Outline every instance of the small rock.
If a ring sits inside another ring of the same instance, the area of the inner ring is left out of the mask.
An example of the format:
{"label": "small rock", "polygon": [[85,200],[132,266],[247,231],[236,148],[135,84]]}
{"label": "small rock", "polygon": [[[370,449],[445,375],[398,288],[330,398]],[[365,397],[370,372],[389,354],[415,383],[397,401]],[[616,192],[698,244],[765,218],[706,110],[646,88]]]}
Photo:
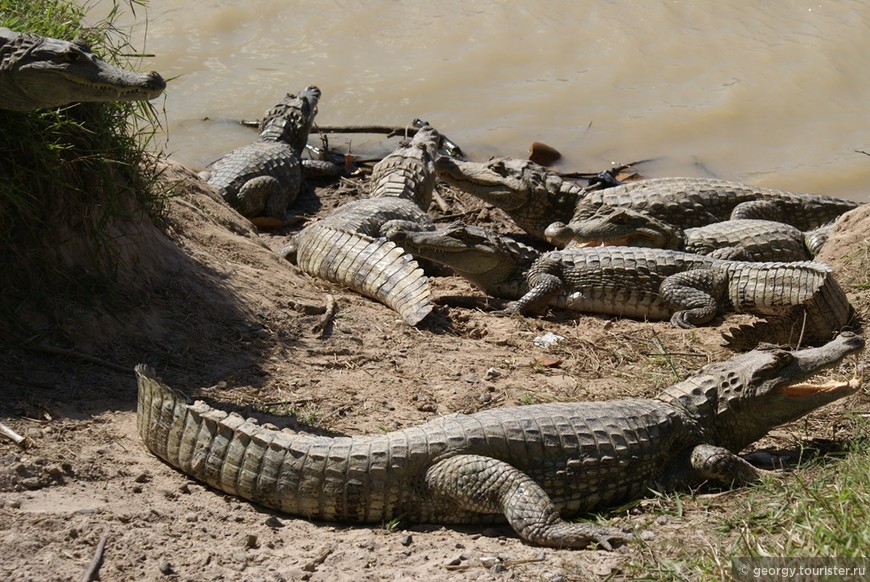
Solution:
{"label": "small rock", "polygon": [[485,392],[480,395],[479,400],[483,403],[487,403],[491,401],[492,400],[492,396],[489,392]]}
{"label": "small rock", "polygon": [[151,478],[150,474],[148,472],[144,472],[135,477],[134,481],[137,483],[144,483],[148,482]]}
{"label": "small rock", "polygon": [[253,549],[259,547],[257,535],[253,534],[248,534],[245,536],[245,540],[244,544],[246,548]]}
{"label": "small rock", "polygon": [[413,540],[412,536],[409,533],[408,535],[404,535],[400,540],[400,544],[404,546],[409,546],[412,544]]}
{"label": "small rock", "polygon": [[496,556],[484,556],[479,558],[481,565],[486,568],[491,568],[501,562],[500,558]]}
{"label": "small rock", "polygon": [[485,371],[484,379],[490,381],[496,379],[502,375],[500,371],[494,367],[490,367]]}
{"label": "small rock", "polygon": [[489,571],[493,573],[499,573],[503,572],[507,570],[507,568],[504,564],[500,563],[496,563],[496,564],[489,568]]}
{"label": "small rock", "polygon": [[245,552],[243,551],[236,551],[231,554],[232,559],[237,562],[242,563],[246,563],[247,561],[247,556]]}
{"label": "small rock", "polygon": [[271,516],[264,521],[265,525],[271,528],[277,528],[284,527],[283,523],[280,519],[275,516]]}
{"label": "small rock", "polygon": [[131,490],[132,490],[133,493],[141,493],[143,489],[142,488],[140,485],[134,485]]}
{"label": "small rock", "polygon": [[649,530],[644,530],[640,535],[641,540],[646,541],[651,541],[655,539],[656,535],[653,531]]}
{"label": "small rock", "polygon": [[461,558],[457,556],[457,557],[450,558],[444,562],[444,565],[449,567],[450,566],[456,566],[460,565],[462,561]]}
{"label": "small rock", "polygon": [[564,576],[560,574],[553,574],[547,578],[548,582],[567,582],[567,578]]}
{"label": "small rock", "polygon": [[495,528],[486,528],[480,533],[485,537],[498,537],[500,534],[499,530]]}
{"label": "small rock", "polygon": [[665,515],[660,515],[656,520],[656,524],[661,525],[665,525],[669,523],[669,517]]}
{"label": "small rock", "polygon": [[463,376],[462,379],[464,381],[471,384],[476,384],[480,382],[480,379],[476,374],[470,373]]}
{"label": "small rock", "polygon": [[186,522],[193,523],[198,521],[198,515],[194,512],[190,512],[185,514],[184,518]]}
{"label": "small rock", "polygon": [[360,547],[367,550],[372,551],[376,550],[376,545],[375,540],[371,539],[364,543],[359,546]]}
{"label": "small rock", "polygon": [[529,160],[542,166],[549,166],[561,158],[561,153],[553,147],[543,143],[535,141],[529,146]]}
{"label": "small rock", "polygon": [[183,483],[179,489],[180,493],[185,494],[189,494],[192,492],[191,491],[188,484],[186,482],[184,485]]}
{"label": "small rock", "polygon": [[164,560],[159,564],[158,568],[160,572],[166,576],[170,576],[176,574],[172,566],[169,562]]}
{"label": "small rock", "polygon": [[533,344],[537,346],[545,349],[553,346],[565,339],[564,337],[559,335],[552,332],[548,332],[540,336],[535,337],[532,341]]}

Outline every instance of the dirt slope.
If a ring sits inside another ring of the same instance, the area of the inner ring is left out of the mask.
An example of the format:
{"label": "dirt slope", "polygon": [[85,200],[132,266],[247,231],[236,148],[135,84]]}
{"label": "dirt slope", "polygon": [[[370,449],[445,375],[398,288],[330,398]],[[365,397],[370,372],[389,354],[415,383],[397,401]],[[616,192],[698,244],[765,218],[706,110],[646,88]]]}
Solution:
{"label": "dirt slope", "polygon": [[[205,488],[163,464],[145,450],[136,437],[133,366],[141,361],[156,367],[167,383],[215,404],[284,416],[291,425],[336,435],[404,428],[442,414],[533,402],[649,396],[707,362],[728,357],[718,332],[749,318],[729,316],[712,328],[682,332],[664,324],[556,314],[536,319],[499,318],[480,310],[439,305],[424,325],[411,329],[386,307],[301,273],[274,254],[300,225],[263,235],[226,207],[186,169],[170,163],[162,180],[172,191],[166,234],[143,222],[126,251],[131,269],[121,275],[125,290],[109,302],[71,308],[52,325],[46,346],[73,346],[76,355],[6,345],[0,358],[0,420],[28,438],[26,449],[0,439],[0,576],[4,579],[77,580],[85,570],[102,535],[107,537],[101,580],[273,580],[278,579],[579,580],[619,574],[644,551],[668,554],[678,545],[724,544],[712,527],[717,512],[709,509],[661,519],[653,499],[610,517],[610,525],[634,527],[643,540],[611,552],[545,550],[524,544],[507,528],[443,528],[435,526],[359,527],[314,523],[281,515]],[[848,215],[824,252],[861,315],[867,317],[870,207]],[[777,434],[846,439],[852,430],[842,411],[869,408],[867,396],[859,395]],[[505,218],[471,199],[445,190],[446,209],[475,222],[505,228]],[[347,185],[323,185],[302,200],[304,212],[325,213],[356,195]],[[458,278],[434,277],[435,297],[480,295]],[[335,320],[321,333],[320,324],[328,293],[339,306]],[[549,331],[565,338],[549,350],[536,347],[532,340]]]}

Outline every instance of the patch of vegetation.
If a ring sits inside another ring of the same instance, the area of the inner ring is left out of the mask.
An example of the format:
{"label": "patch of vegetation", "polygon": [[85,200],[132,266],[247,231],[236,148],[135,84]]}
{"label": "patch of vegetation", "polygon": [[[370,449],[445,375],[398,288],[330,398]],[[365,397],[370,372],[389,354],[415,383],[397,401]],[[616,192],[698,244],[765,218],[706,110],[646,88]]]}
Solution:
{"label": "patch of vegetation", "polygon": [[[57,296],[86,297],[111,288],[119,261],[109,225],[115,219],[129,219],[143,211],[157,217],[162,211],[161,197],[151,194],[157,171],[154,157],[147,154],[160,123],[152,107],[148,102],[83,104],[26,113],[0,110],[0,235],[0,270],[5,274],[0,281],[0,321],[20,323],[16,315],[24,300],[38,307]],[[59,0],[0,0],[0,25],[14,30],[69,40],[82,37],[105,60],[122,68],[137,69],[136,52],[131,46],[129,36],[112,25],[121,8],[116,0],[106,20],[90,28],[82,24],[89,6]],[[143,4],[140,0],[126,0],[130,9]]]}
{"label": "patch of vegetation", "polygon": [[691,579],[713,580],[730,578],[732,557],[863,557],[870,546],[870,486],[866,477],[870,472],[870,421],[861,417],[857,434],[840,459],[826,457],[813,460],[793,473],[766,477],[757,486],[741,489],[720,497],[690,497],[674,494],[661,497],[660,502],[677,510],[677,514],[705,513],[704,521],[713,524],[708,540],[683,540],[676,544],[645,544],[625,572],[638,579],[678,580]]}

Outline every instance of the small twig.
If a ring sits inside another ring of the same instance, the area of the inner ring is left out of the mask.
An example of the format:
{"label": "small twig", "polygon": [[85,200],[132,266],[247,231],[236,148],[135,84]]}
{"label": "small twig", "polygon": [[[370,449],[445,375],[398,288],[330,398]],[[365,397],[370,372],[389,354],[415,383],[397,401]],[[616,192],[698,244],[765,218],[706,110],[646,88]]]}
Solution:
{"label": "small twig", "polygon": [[856,153],[860,153],[865,155],[870,156],[870,153],[867,152],[862,150],[856,150],[855,149]]}
{"label": "small twig", "polygon": [[[614,176],[627,169],[642,164],[654,161],[660,158],[650,158],[613,166],[605,172],[607,172]],[[553,172],[564,178],[585,179],[595,178],[602,172]]]}
{"label": "small twig", "polygon": [[661,350],[658,352],[640,352],[641,355],[646,356],[660,355],[663,356],[675,356],[694,357],[707,358],[710,356],[705,353],[683,352],[666,352]]}
{"label": "small twig", "polygon": [[10,439],[18,445],[21,445],[25,438],[6,425],[0,421],[0,434],[2,434]]}
{"label": "small twig", "polygon": [[97,545],[94,555],[87,569],[80,580],[83,582],[90,582],[97,579],[99,570],[102,564],[104,551],[108,538],[109,529],[108,526],[104,529],[104,533]]}
{"label": "small twig", "polygon": [[315,333],[319,333],[321,338],[324,336],[328,327],[334,318],[337,310],[337,305],[334,296],[327,293],[325,296],[325,309],[318,322],[312,329]]}
{"label": "small twig", "polygon": [[30,350],[54,355],[67,356],[73,357],[85,361],[100,365],[113,370],[125,373],[130,373],[132,369],[102,359],[97,357],[86,354],[70,349],[65,349],[43,344],[35,344],[27,346]]}
{"label": "small twig", "polygon": [[444,214],[448,214],[450,210],[444,199],[440,195],[437,191],[433,191],[432,196],[433,201],[437,204],[440,209]]}
{"label": "small twig", "polygon": [[312,572],[316,571],[317,566],[322,564],[335,550],[338,546],[337,542],[330,547],[326,549],[323,553],[318,556],[313,560],[302,566],[302,570],[306,572]]}

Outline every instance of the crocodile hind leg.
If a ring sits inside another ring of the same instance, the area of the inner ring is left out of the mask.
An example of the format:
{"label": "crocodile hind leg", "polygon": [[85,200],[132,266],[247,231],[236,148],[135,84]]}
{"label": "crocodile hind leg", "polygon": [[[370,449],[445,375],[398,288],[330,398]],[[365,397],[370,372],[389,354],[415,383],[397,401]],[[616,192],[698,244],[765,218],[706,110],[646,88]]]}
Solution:
{"label": "crocodile hind leg", "polygon": [[493,458],[476,455],[459,455],[435,463],[426,471],[425,482],[431,492],[447,499],[450,505],[466,511],[503,514],[511,526],[522,539],[538,545],[561,548],[583,548],[594,542],[608,550],[612,549],[611,542],[628,542],[630,537],[619,530],[586,523],[570,523],[563,520],[546,492],[530,477],[507,463]]}
{"label": "crocodile hind leg", "polygon": [[270,176],[259,176],[246,182],[238,191],[236,208],[242,215],[250,218],[261,214],[280,219],[285,219],[286,210],[290,202],[288,192],[283,188],[278,180]]}
{"label": "crocodile hind leg", "polygon": [[710,269],[693,269],[669,276],[660,284],[659,291],[662,298],[674,311],[670,321],[675,327],[684,328],[690,328],[707,323],[716,315],[727,288],[727,275],[722,272]]}

